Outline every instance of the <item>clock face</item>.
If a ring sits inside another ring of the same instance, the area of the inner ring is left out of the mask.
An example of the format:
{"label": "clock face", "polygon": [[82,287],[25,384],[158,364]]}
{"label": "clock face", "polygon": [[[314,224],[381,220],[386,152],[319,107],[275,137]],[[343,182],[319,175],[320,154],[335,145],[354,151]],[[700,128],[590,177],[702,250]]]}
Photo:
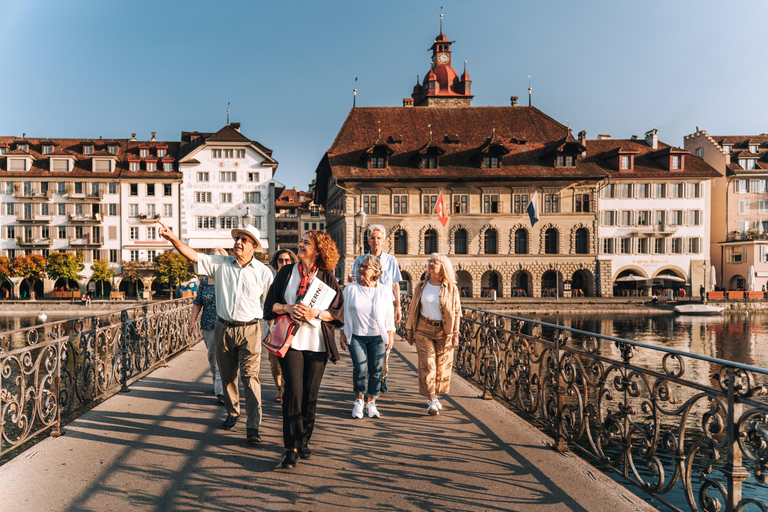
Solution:
{"label": "clock face", "polygon": [[449,57],[447,53],[440,53],[437,57],[438,62],[442,64],[447,64],[449,60]]}

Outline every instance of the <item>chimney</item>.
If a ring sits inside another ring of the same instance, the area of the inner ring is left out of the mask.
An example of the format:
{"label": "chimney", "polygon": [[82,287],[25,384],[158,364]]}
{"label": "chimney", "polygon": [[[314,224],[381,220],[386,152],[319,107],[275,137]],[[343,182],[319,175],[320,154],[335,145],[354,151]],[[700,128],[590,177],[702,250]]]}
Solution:
{"label": "chimney", "polygon": [[586,135],[587,135],[585,130],[583,130],[578,133],[578,137],[579,143],[585,146],[586,146]]}
{"label": "chimney", "polygon": [[518,104],[518,96],[511,96],[511,106],[517,106]]}
{"label": "chimney", "polygon": [[598,134],[597,139],[598,140],[610,140],[611,138],[612,137],[608,134]]}
{"label": "chimney", "polygon": [[638,140],[638,136],[636,135],[632,135],[630,139],[630,140],[634,141]]}
{"label": "chimney", "polygon": [[156,132],[151,132],[151,137],[150,141],[156,141]]}
{"label": "chimney", "polygon": [[129,140],[134,141],[138,140],[136,138],[136,133],[132,133],[131,135],[131,139]]}
{"label": "chimney", "polygon": [[414,106],[414,102],[413,98],[404,98],[403,101],[403,106],[406,107],[412,107]]}
{"label": "chimney", "polygon": [[658,130],[655,128],[645,133],[645,142],[655,150],[658,149]]}
{"label": "chimney", "polygon": [[240,129],[241,123],[237,122],[233,122],[229,125],[234,129],[239,133],[240,133]]}

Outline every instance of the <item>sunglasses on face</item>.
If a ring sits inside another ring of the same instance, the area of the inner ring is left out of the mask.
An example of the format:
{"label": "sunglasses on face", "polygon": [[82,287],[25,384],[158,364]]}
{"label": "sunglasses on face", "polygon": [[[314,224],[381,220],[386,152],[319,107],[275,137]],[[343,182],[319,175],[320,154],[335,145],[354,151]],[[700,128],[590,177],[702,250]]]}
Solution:
{"label": "sunglasses on face", "polygon": [[239,241],[243,243],[247,243],[251,244],[255,243],[248,237],[243,236],[239,236],[234,239],[235,242]]}

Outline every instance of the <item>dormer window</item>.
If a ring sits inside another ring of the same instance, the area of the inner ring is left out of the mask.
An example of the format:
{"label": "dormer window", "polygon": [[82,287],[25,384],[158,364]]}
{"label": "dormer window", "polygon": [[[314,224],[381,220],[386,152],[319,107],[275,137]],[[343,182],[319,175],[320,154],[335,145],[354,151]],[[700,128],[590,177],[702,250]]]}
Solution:
{"label": "dormer window", "polygon": [[671,169],[674,170],[680,170],[682,167],[682,155],[672,155],[671,158]]}
{"label": "dormer window", "polygon": [[111,154],[116,155],[117,153],[117,146],[113,145],[109,145],[108,148],[108,152]]}
{"label": "dormer window", "polygon": [[731,152],[732,146],[730,145],[723,145],[723,151],[728,154],[732,153]]}
{"label": "dormer window", "polygon": [[27,144],[18,144],[18,150],[26,152],[27,150]]}
{"label": "dormer window", "polygon": [[751,158],[740,158],[739,160],[739,164],[743,169],[748,170],[752,170],[757,169],[756,160],[757,159]]}
{"label": "dormer window", "polygon": [[632,156],[630,155],[622,155],[620,158],[620,170],[631,170],[632,168]]}
{"label": "dormer window", "polygon": [[129,170],[132,171],[138,171],[139,169],[139,162],[135,161],[133,161],[129,163]]}
{"label": "dormer window", "polygon": [[83,154],[86,155],[91,155],[93,151],[93,146],[89,145],[84,145],[83,148]]}
{"label": "dormer window", "polygon": [[164,165],[164,171],[169,172],[173,171],[173,163],[171,162],[165,162]]}
{"label": "dormer window", "polygon": [[557,155],[555,163],[556,167],[574,167],[575,158],[571,155]]}
{"label": "dormer window", "polygon": [[52,151],[52,146],[50,145],[44,145],[43,148],[43,154],[47,155],[51,153]]}
{"label": "dormer window", "polygon": [[147,148],[141,148],[140,151],[140,157],[142,158],[146,158],[149,154],[149,149]]}
{"label": "dormer window", "polygon": [[369,162],[369,168],[374,169],[384,169],[387,167],[386,156],[381,156],[371,155]]}
{"label": "dormer window", "polygon": [[6,152],[6,148],[4,147],[0,147],[0,155],[5,154]]}
{"label": "dormer window", "polygon": [[438,167],[438,160],[436,156],[425,156],[423,157],[422,158],[422,169],[437,169]]}
{"label": "dormer window", "polygon": [[156,171],[156,162],[152,161],[148,161],[146,164],[146,169],[147,171],[152,172]]}
{"label": "dormer window", "polygon": [[167,150],[164,148],[158,148],[157,151],[157,156],[161,158],[167,155]]}
{"label": "dormer window", "polygon": [[754,144],[750,144],[749,147],[749,152],[754,154],[758,152],[758,145]]}
{"label": "dormer window", "polygon": [[483,168],[488,169],[496,169],[500,168],[500,158],[497,156],[484,156],[482,162]]}

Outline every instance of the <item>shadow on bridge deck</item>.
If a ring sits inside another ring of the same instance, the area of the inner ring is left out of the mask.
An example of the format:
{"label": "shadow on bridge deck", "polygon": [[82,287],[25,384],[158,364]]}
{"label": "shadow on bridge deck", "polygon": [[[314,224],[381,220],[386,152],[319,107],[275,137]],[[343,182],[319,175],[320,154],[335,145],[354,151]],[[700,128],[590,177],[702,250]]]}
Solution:
{"label": "shadow on bridge deck", "polygon": [[295,472],[276,470],[282,451],[280,412],[266,359],[262,363],[263,406],[262,445],[246,445],[244,420],[232,432],[218,429],[225,414],[209,393],[211,386],[202,342],[134,385],[130,393],[118,394],[66,426],[64,437],[44,440],[0,468],[3,511],[54,510],[358,510],[537,510],[616,511],[655,509],[572,454],[559,454],[547,447],[548,438],[496,402],[479,400],[477,391],[456,375],[440,416],[426,416],[426,400],[417,395],[415,350],[398,340],[391,358],[390,391],[379,400],[380,419],[351,420],[351,364],[347,355],[336,365],[328,365],[318,408],[318,422],[312,442],[313,458],[299,463]]}

